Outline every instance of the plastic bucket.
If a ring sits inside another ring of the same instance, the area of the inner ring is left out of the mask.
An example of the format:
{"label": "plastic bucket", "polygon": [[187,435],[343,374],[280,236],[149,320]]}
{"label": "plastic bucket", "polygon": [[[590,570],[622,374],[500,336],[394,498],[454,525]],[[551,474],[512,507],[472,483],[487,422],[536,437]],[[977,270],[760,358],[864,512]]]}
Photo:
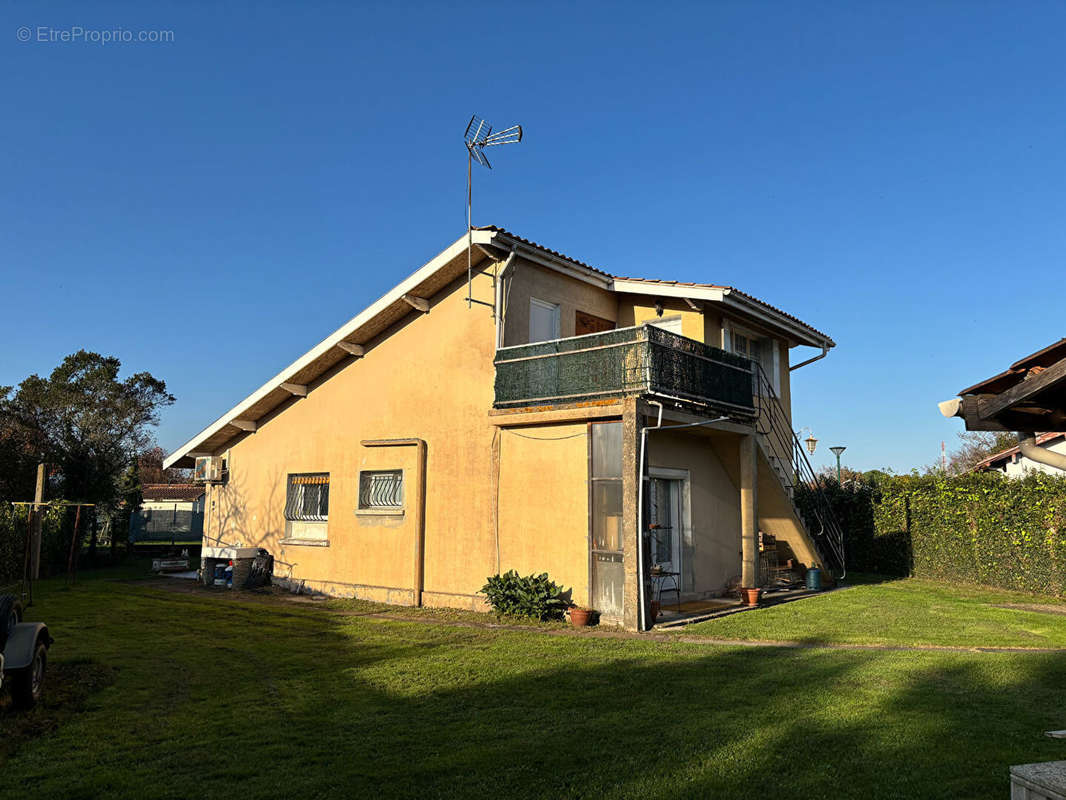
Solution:
{"label": "plastic bucket", "polygon": [[806,588],[811,591],[821,591],[821,573],[819,568],[809,568],[806,574]]}

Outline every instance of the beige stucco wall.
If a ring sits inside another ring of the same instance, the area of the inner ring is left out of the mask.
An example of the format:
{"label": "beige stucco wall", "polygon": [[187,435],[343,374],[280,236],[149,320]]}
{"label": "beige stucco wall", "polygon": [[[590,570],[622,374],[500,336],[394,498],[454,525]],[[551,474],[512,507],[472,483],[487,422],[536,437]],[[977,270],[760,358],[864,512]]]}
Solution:
{"label": "beige stucco wall", "polygon": [[[417,437],[427,441],[425,585],[428,600],[466,605],[496,566],[492,525],[492,440],[495,430],[486,418],[493,401],[493,321],[482,305],[467,309],[464,279],[433,298],[429,314],[412,312],[392,333],[371,343],[364,358],[349,361],[336,374],[312,386],[306,398],[295,400],[228,450],[228,485],[214,488],[208,502],[207,537],[263,546],[292,566],[293,577],[330,592],[405,603],[412,597],[415,527],[411,505],[416,494],[413,477],[417,450],[412,447],[367,448],[360,440]],[[288,473],[328,472],[330,476],[328,547],[284,543],[284,506]],[[402,516],[363,516],[356,513],[360,469],[404,468],[406,513]],[[491,279],[481,275],[474,281],[475,297],[491,301]]]}
{"label": "beige stucco wall", "polygon": [[554,581],[572,590],[575,602],[589,603],[588,482],[588,443],[586,422],[579,424],[501,429],[499,448],[499,479],[500,572],[515,568],[522,575],[547,571]]}
{"label": "beige stucco wall", "polygon": [[[432,299],[428,315],[413,311],[399,324],[369,344],[364,358],[350,360],[311,386],[308,394],[259,421],[257,433],[246,434],[227,449],[228,484],[209,488],[204,538],[232,544],[264,546],[278,558],[277,572],[329,593],[400,603],[414,600],[417,448],[366,446],[361,441],[418,437],[427,443],[423,601],[428,605],[484,607],[478,592],[489,574],[513,568],[524,574],[544,571],[573,592],[578,603],[588,600],[588,488],[586,423],[529,426],[507,431],[492,425],[495,325],[484,305],[466,306],[466,279],[459,279]],[[692,527],[686,565],[687,591],[718,592],[740,568],[736,453],[726,437],[652,433],[650,464],[690,471]],[[619,303],[617,295],[519,259],[508,286],[507,345],[527,341],[529,296],[560,304],[562,336],[573,335],[576,310],[631,325],[654,317],[654,304]],[[331,498],[323,545],[286,541],[284,510],[288,474],[329,472]],[[404,515],[357,514],[359,471],[365,469],[404,469],[406,511]],[[668,314],[681,313],[685,336],[720,345],[721,317],[698,313],[681,301],[667,303]],[[479,274],[474,280],[474,296],[489,303],[494,298],[491,277]],[[787,386],[787,348],[782,349],[783,387]]]}
{"label": "beige stucco wall", "polygon": [[618,299],[615,293],[583,281],[556,272],[520,258],[516,257],[505,281],[505,321],[504,346],[510,346],[529,343],[529,309],[531,297],[560,306],[560,329],[562,337],[575,336],[576,311],[580,311],[615,322],[618,318]]}
{"label": "beige stucco wall", "polygon": [[[228,484],[210,488],[205,538],[268,548],[280,561],[276,572],[327,593],[399,603],[412,602],[414,580],[416,447],[364,447],[360,441],[414,437],[427,441],[424,603],[483,608],[479,592],[487,576],[497,571],[497,478],[499,482],[499,569],[549,574],[585,603],[588,597],[588,507],[586,424],[502,430],[492,425],[494,322],[483,306],[466,307],[464,279],[433,298],[429,314],[412,313],[390,333],[369,345],[365,357],[351,361],[260,425],[227,450]],[[289,473],[330,473],[329,517],[324,535],[328,545],[287,542],[284,506]],[[512,292],[528,309],[528,292],[563,305],[564,335],[572,335],[575,309],[606,317],[614,315],[613,299],[595,288],[562,276],[537,277],[545,268],[526,263]],[[406,510],[402,516],[357,514],[359,470],[404,469]],[[493,292],[488,275],[475,279],[475,297],[489,301]]]}
{"label": "beige stucco wall", "polygon": [[695,340],[718,346],[719,342],[706,342],[705,320],[702,313],[691,308],[682,298],[662,298],[663,315],[659,316],[655,307],[655,298],[641,295],[620,295],[618,323],[620,328],[680,316],[682,321],[682,335]]}
{"label": "beige stucco wall", "polygon": [[[687,470],[689,474],[690,494],[690,529],[685,537],[682,560],[683,591],[703,594],[717,594],[724,589],[729,579],[740,573],[740,517],[739,490],[724,467],[710,436],[703,432],[649,433],[648,456],[649,469],[660,468]],[[721,446],[721,451],[736,459],[736,450]]]}

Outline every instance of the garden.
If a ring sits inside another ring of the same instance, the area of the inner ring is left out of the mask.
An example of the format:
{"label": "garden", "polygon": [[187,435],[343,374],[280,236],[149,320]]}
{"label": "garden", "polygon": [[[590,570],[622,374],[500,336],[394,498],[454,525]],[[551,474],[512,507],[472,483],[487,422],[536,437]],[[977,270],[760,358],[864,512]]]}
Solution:
{"label": "garden", "polygon": [[[45,701],[29,713],[0,712],[0,796],[75,797],[394,797],[736,797],[745,796],[981,798],[1006,796],[1008,765],[1061,758],[1065,745],[1042,734],[1066,726],[1061,700],[1066,664],[1063,652],[983,652],[967,649],[983,644],[1057,648],[1066,644],[1066,605],[1031,595],[909,580],[868,583],[808,600],[727,617],[728,627],[645,636],[553,623],[506,621],[472,613],[408,609],[351,601],[307,601],[270,593],[216,593],[173,580],[146,578],[146,565],[136,562],[123,567],[84,572],[73,587],[61,579],[42,581],[28,616],[46,619],[55,638]],[[745,646],[738,641],[798,637],[800,646]],[[865,649],[859,642],[873,642],[905,649]],[[928,644],[962,648],[929,651]]]}

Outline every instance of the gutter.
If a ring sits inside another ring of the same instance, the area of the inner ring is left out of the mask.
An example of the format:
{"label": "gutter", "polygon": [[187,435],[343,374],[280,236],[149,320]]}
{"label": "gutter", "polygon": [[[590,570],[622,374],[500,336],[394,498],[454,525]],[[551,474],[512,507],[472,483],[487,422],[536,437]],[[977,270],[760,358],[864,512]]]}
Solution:
{"label": "gutter", "polygon": [[828,355],[829,347],[825,345],[822,345],[822,350],[821,354],[794,365],[789,366],[789,372],[794,371],[824,358]]}
{"label": "gutter", "polygon": [[415,483],[416,494],[414,508],[415,534],[413,548],[412,580],[413,594],[413,605],[421,608],[423,604],[424,578],[425,525],[427,443],[422,438],[411,438],[364,440],[360,443],[367,447],[389,447],[412,446],[417,447],[417,473]]}

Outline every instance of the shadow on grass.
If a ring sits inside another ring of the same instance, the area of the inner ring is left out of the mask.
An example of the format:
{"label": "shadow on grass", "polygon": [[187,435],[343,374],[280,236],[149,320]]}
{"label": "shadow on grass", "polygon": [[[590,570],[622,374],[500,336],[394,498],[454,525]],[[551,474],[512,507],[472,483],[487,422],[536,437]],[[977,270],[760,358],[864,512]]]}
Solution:
{"label": "shadow on grass", "polygon": [[853,572],[849,572],[846,576],[844,580],[839,583],[840,587],[863,585],[873,585],[897,582],[906,579],[906,576],[902,576],[884,575],[875,573]]}
{"label": "shadow on grass", "polygon": [[15,753],[19,746],[37,737],[53,731],[89,706],[92,696],[114,682],[114,671],[105,665],[86,660],[80,660],[49,664],[46,677],[46,691],[42,699],[34,709],[27,711],[17,709],[13,706],[10,695],[5,691],[0,697],[0,764]]}
{"label": "shadow on grass", "polygon": [[0,784],[54,796],[256,797],[285,796],[328,797],[730,797],[786,795],[809,797],[1003,797],[1009,764],[1056,758],[1066,751],[1040,734],[1065,722],[1059,709],[1066,662],[1061,657],[849,652],[771,648],[732,648],[483,630],[338,616],[317,609],[162,593],[127,585],[76,605],[70,594],[54,595],[55,610],[77,616],[79,639],[70,646],[115,666],[114,684],[93,695],[92,705],[52,730],[13,732],[26,746],[0,770]]}

